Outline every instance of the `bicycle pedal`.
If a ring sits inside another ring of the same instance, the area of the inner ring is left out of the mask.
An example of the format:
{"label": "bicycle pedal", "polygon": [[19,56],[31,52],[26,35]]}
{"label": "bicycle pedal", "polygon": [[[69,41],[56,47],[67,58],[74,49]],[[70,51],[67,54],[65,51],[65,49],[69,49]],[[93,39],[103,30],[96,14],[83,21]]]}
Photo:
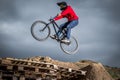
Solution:
{"label": "bicycle pedal", "polygon": [[50,38],[55,39],[55,37],[51,36],[50,37]]}

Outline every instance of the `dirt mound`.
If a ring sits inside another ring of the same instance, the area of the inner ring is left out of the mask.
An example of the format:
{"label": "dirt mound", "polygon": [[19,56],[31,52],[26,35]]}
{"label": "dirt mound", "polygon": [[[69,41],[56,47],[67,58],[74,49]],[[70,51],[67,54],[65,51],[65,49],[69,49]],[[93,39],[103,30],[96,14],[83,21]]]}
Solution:
{"label": "dirt mound", "polygon": [[69,68],[77,69],[87,71],[86,75],[81,77],[79,77],[81,78],[77,80],[114,80],[109,74],[106,70],[101,63],[96,62],[88,60],[84,60],[77,62],[72,63],[74,62],[64,62],[56,60],[54,60],[49,57],[42,57],[38,56],[36,57],[28,58],[28,60],[30,60],[40,62],[52,63],[53,64],[64,67]]}
{"label": "dirt mound", "polygon": [[94,62],[92,61],[85,60],[75,63],[80,66],[81,70],[83,70],[87,71],[87,73],[85,77],[84,76],[85,80],[114,80],[110,75],[105,69],[101,63]]}

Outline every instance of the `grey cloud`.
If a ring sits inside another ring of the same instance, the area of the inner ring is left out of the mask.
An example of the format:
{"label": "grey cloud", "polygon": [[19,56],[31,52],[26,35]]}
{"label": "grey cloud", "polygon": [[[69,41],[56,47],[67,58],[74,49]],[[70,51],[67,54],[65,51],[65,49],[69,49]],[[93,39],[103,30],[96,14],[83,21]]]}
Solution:
{"label": "grey cloud", "polygon": [[105,14],[105,18],[108,20],[111,20],[111,22],[117,23],[115,22],[119,23],[120,21],[120,4],[119,6],[120,1],[118,0],[89,0],[91,1],[87,0],[79,0],[75,1],[67,1],[69,2],[74,6],[78,8],[82,8],[88,10],[90,14],[91,12],[93,15],[97,13],[95,12],[98,10],[100,10],[100,12],[96,14],[101,14],[104,13]]}
{"label": "grey cloud", "polygon": [[[118,52],[114,51],[113,53],[115,53],[111,56],[108,55],[109,57],[106,61],[105,63],[107,63],[111,66],[115,66],[115,67],[120,65],[119,62],[120,54]],[[119,50],[120,52],[120,49],[116,50],[118,51]],[[114,55],[115,54],[117,55]],[[111,63],[112,63],[112,64],[111,65]]]}
{"label": "grey cloud", "polygon": [[115,22],[119,23],[120,21],[120,4],[119,6],[120,1],[118,0],[112,1],[114,0],[103,0],[99,1],[96,1],[96,3],[100,8],[104,10],[105,13],[106,11],[107,18],[114,22]]}
{"label": "grey cloud", "polygon": [[16,0],[0,0],[0,21],[9,21],[7,20],[11,21],[17,19],[18,15],[15,3]]}

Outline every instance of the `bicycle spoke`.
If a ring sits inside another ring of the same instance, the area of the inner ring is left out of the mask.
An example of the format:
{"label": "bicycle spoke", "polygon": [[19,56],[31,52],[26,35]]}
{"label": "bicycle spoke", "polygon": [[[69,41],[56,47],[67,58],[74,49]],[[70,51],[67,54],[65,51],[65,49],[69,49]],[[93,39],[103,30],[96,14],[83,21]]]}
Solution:
{"label": "bicycle spoke", "polygon": [[[46,23],[41,21],[36,21],[35,23],[33,23],[32,27],[31,27],[31,32],[33,36],[37,40],[41,41],[47,39],[49,36],[50,35],[50,28],[49,27],[46,27]],[[46,28],[45,27],[46,27]]]}
{"label": "bicycle spoke", "polygon": [[69,44],[64,43],[60,43],[61,48],[65,53],[70,54],[75,54],[76,53],[78,49],[78,45],[77,40],[73,37],[71,37],[70,41],[72,42]]}

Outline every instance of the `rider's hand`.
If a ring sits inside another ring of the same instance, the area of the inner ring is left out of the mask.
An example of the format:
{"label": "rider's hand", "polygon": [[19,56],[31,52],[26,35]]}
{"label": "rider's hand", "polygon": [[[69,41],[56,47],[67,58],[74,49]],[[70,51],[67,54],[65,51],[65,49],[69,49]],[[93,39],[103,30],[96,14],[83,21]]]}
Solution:
{"label": "rider's hand", "polygon": [[57,15],[60,16],[61,16],[61,12],[60,14]]}
{"label": "rider's hand", "polygon": [[54,22],[54,19],[49,19],[50,22]]}

